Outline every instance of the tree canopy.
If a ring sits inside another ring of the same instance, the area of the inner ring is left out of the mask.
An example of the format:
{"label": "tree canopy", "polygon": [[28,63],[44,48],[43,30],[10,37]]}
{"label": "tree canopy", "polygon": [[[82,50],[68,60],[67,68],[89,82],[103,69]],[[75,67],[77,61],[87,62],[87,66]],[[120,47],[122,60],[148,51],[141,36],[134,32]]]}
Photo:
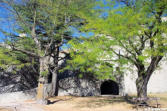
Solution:
{"label": "tree canopy", "polygon": [[[163,21],[163,17],[166,17],[167,11],[167,0],[158,1],[160,0],[153,0],[147,1],[143,0],[139,1],[127,1],[121,0],[119,1],[106,1],[107,11],[105,5],[105,4],[100,2],[99,7],[88,14],[87,13],[82,15],[85,19],[86,23],[82,30],[90,31],[94,32],[95,36],[90,38],[95,42],[97,42],[97,46],[93,45],[92,42],[84,41],[81,45],[79,41],[80,46],[75,44],[73,48],[82,52],[84,57],[86,53],[87,55],[93,58],[96,56],[96,60],[104,61],[100,57],[105,58],[107,54],[109,58],[108,62],[114,66],[119,66],[121,70],[126,71],[125,70],[132,70],[137,72],[138,76],[136,82],[138,97],[147,97],[147,85],[149,80],[151,76],[158,66],[160,62],[166,55],[167,35],[166,37],[167,29],[167,21]],[[94,46],[94,50],[98,50],[98,52],[90,51],[88,49]],[[79,55],[81,59],[80,54],[74,56],[74,63]],[[83,61],[78,61],[78,64],[82,65]],[[105,16],[101,14],[106,12]],[[80,47],[84,47],[81,50]],[[129,67],[130,64],[133,67]]]}
{"label": "tree canopy", "polygon": [[60,51],[65,54],[67,54],[61,50],[62,46],[68,42],[72,37],[72,30],[69,28],[72,27],[82,25],[82,20],[78,14],[82,11],[88,11],[94,0],[66,0],[22,0],[21,2],[13,0],[2,0],[1,2],[7,6],[6,9],[10,10],[13,15],[10,17],[14,16],[12,20],[17,24],[13,27],[13,31],[9,33],[9,32],[5,30],[0,30],[5,34],[6,38],[5,42],[10,48],[9,50],[21,53],[26,55],[37,59],[39,64],[39,74],[40,72],[39,86],[42,82],[42,84],[48,84],[49,75],[52,75],[51,82],[51,87],[50,91],[47,91],[47,85],[45,85],[41,90],[42,94],[39,99],[45,100],[48,92],[49,97],[55,95],[56,90],[57,76],[59,69],[59,61],[63,59],[60,55]]}

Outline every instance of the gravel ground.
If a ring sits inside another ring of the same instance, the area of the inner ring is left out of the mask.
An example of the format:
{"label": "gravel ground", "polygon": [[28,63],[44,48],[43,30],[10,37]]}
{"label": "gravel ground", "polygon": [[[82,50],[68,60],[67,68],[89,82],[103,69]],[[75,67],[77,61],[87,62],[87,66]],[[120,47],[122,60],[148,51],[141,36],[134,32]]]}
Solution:
{"label": "gravel ground", "polygon": [[22,102],[18,102],[12,103],[14,102],[3,104],[0,105],[0,111],[44,111],[44,110],[41,105],[35,103],[35,101],[26,101]]}

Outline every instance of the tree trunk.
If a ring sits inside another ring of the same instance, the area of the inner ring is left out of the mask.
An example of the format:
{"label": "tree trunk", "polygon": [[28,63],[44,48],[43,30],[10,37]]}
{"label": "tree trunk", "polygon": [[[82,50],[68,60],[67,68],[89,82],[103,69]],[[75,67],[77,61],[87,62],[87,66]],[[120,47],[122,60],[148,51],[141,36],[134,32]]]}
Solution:
{"label": "tree trunk", "polygon": [[138,77],[136,81],[137,92],[137,96],[140,98],[147,98],[147,89],[148,81],[149,81],[151,76],[153,73],[153,71],[149,72],[148,71],[144,72],[139,71],[138,73]]}
{"label": "tree trunk", "polygon": [[55,71],[53,71],[52,76],[52,84],[51,82],[52,87],[51,96],[55,96],[56,95],[57,87],[57,74],[58,74],[57,70]]}
{"label": "tree trunk", "polygon": [[58,63],[59,59],[58,61],[59,55],[59,47],[57,47],[55,51],[55,52],[53,60],[54,67],[51,68],[52,72],[51,70],[52,75],[51,88],[52,86],[51,96],[55,96],[58,94],[56,94],[58,91],[58,83],[57,85],[58,81],[57,78],[59,70],[58,72]]}
{"label": "tree trunk", "polygon": [[[50,59],[48,59],[53,57],[48,56],[40,58],[40,71],[40,77],[38,85],[37,98],[38,101],[40,101],[39,103],[45,104],[47,100],[48,97],[52,97],[55,96],[58,90],[57,84],[58,82],[57,83],[58,67],[59,51],[59,47],[57,47],[53,59],[53,61],[50,61]],[[49,71],[51,74],[51,83],[49,84],[48,85]],[[46,72],[47,70],[47,74],[44,75],[46,76],[42,75],[41,74],[43,74],[43,72]]]}
{"label": "tree trunk", "polygon": [[36,98],[38,103],[41,104],[47,104],[48,90],[48,83],[47,85],[48,81],[48,77],[47,79],[48,71],[48,57],[43,57],[41,58],[40,59],[40,74],[38,83],[37,96]]}
{"label": "tree trunk", "polygon": [[146,79],[141,76],[142,77],[138,77],[136,81],[137,95],[137,97],[142,98],[147,98],[147,85],[148,81],[146,81]]}
{"label": "tree trunk", "polygon": [[138,77],[136,81],[137,92],[137,96],[140,98],[147,98],[147,86],[148,82],[150,79],[150,78],[158,64],[163,57],[164,56],[156,56],[151,58],[151,62],[148,68],[147,69],[146,71],[144,65],[140,64],[141,65],[138,65],[137,69],[138,67]]}

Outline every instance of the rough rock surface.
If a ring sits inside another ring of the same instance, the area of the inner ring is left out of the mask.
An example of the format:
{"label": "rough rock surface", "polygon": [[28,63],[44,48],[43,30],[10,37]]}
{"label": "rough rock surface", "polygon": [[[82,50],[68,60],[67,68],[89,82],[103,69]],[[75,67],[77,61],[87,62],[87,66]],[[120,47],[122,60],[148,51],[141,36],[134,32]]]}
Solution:
{"label": "rough rock surface", "polygon": [[15,74],[12,73],[12,69],[13,71],[14,67],[9,67],[5,72],[1,70],[0,73],[0,94],[5,93],[14,92],[28,90],[32,89],[36,87],[37,87],[37,83],[38,75],[33,69],[33,67],[25,67],[23,68]]}
{"label": "rough rock surface", "polygon": [[97,84],[93,81],[91,81],[87,79],[79,79],[76,77],[68,77],[70,78],[66,78],[59,81],[59,90],[58,95],[68,95],[83,96],[95,96],[100,95],[100,91],[98,90],[100,90],[97,86]]}
{"label": "rough rock surface", "polygon": [[98,81],[87,76],[88,77],[79,78],[75,73],[68,71],[69,72],[64,72],[63,74],[59,76],[59,80],[58,84],[59,82],[58,96],[70,95],[79,96],[96,96],[100,95],[100,81]]}

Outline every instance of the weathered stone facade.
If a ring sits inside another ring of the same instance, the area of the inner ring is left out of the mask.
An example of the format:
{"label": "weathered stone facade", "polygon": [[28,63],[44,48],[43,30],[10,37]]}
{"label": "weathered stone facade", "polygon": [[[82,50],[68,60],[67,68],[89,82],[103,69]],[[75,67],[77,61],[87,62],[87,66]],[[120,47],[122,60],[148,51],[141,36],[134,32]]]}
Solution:
{"label": "weathered stone facade", "polygon": [[97,82],[89,80],[90,79],[81,79],[77,77],[70,77],[63,79],[59,80],[59,88],[58,95],[62,96],[63,95],[67,95],[82,96],[96,96],[100,95],[100,90],[98,80]]}
{"label": "weathered stone facade", "polygon": [[[121,76],[117,76],[115,81],[109,80],[100,80],[94,79],[88,76],[88,77],[79,78],[79,76],[71,71],[64,71],[66,72],[60,74],[58,78],[58,88],[59,86],[58,92],[58,96],[68,95],[81,96],[98,96],[102,94],[102,89],[104,92],[104,88],[102,88],[102,84],[104,87],[104,83],[109,86],[105,88],[110,90],[107,90],[112,94],[117,94],[117,91],[119,95],[123,96],[126,94],[132,94],[136,93],[136,89],[135,82],[137,75],[135,74],[130,73],[124,74]],[[11,74],[10,72],[10,68],[5,74],[2,70],[0,73],[0,94],[3,93],[7,93],[20,91],[29,90],[33,88],[37,87],[38,73],[37,75],[34,71],[33,73],[31,66],[29,69],[27,66],[27,68],[23,70],[16,74]],[[162,68],[155,71],[150,80],[148,86],[148,93],[156,93],[167,92],[167,88],[166,86],[167,82],[166,80],[167,76],[166,72],[167,72],[166,63],[162,64]],[[115,89],[116,93],[112,93]]]}
{"label": "weathered stone facade", "polygon": [[36,73],[35,72],[31,66],[27,67],[24,68],[19,71],[18,70],[16,74],[12,73],[12,69],[13,71],[15,67],[11,67],[13,66],[9,67],[6,71],[2,71],[1,69],[0,74],[0,94],[5,93],[15,92],[20,91],[29,90],[34,88],[37,87],[38,74]]}
{"label": "weathered stone facade", "polygon": [[[105,93],[109,95],[110,93],[116,95],[117,95],[115,92],[114,94],[114,90],[119,93],[117,94],[123,96],[124,94],[124,78],[120,76],[119,77],[115,77],[117,78],[116,81],[113,81],[109,79],[107,80],[100,80],[92,78],[91,78],[88,76],[80,78],[75,74],[73,72],[67,71],[67,72],[60,75],[59,78],[59,84],[58,95],[61,96],[66,95],[83,96],[99,96],[103,93],[101,92],[102,88],[102,84],[106,82],[108,82],[109,83],[105,85],[109,85],[106,90],[106,91],[108,90],[109,91]],[[113,89],[112,87],[113,85]]]}
{"label": "weathered stone facade", "polygon": [[[111,80],[93,80],[86,78],[78,78],[78,77],[74,75],[70,75],[70,73],[66,74],[63,74],[65,75],[61,78],[59,78],[59,90],[58,95],[68,95],[87,96],[97,96],[101,95],[101,85],[105,82]],[[148,93],[162,93],[167,92],[167,85],[166,87],[167,82],[166,77],[167,79],[167,63],[162,63],[160,68],[155,71],[151,77],[148,84]],[[135,81],[136,81],[137,75],[136,73],[127,72],[127,73],[120,76],[117,76],[115,81],[113,82],[117,83],[118,87],[119,95],[123,96],[127,94],[135,94],[137,93]],[[111,90],[114,90],[112,85],[110,86]]]}

